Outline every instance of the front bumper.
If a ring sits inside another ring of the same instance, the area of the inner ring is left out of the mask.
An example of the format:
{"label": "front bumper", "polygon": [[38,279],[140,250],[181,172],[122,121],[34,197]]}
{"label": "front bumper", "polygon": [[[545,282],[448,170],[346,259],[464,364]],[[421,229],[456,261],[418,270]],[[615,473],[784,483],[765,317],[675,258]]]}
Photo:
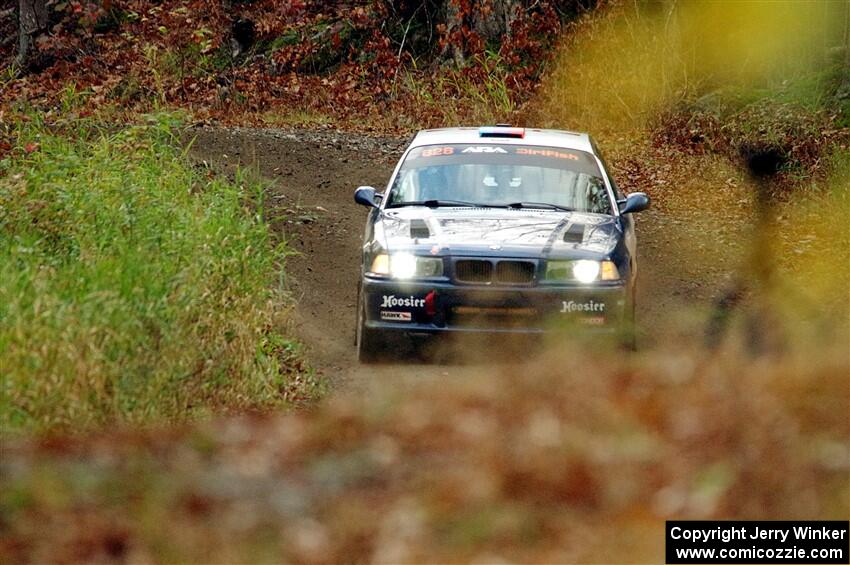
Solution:
{"label": "front bumper", "polygon": [[629,315],[631,308],[627,286],[622,284],[589,287],[571,286],[554,286],[502,287],[479,285],[460,285],[447,282],[403,281],[364,277],[362,287],[365,327],[375,330],[399,331],[416,335],[447,333],[503,333],[533,334],[567,326],[595,333],[616,333],[631,321]]}

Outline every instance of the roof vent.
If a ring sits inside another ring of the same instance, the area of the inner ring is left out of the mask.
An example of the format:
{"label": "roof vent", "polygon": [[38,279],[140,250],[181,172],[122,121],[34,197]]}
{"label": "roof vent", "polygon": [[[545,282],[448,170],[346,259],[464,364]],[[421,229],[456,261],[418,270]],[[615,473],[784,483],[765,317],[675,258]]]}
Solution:
{"label": "roof vent", "polygon": [[582,243],[584,239],[585,224],[574,224],[568,226],[563,235],[563,240],[567,243]]}
{"label": "roof vent", "polygon": [[525,128],[513,127],[504,124],[500,124],[496,126],[486,126],[479,128],[479,136],[483,138],[524,138]]}
{"label": "roof vent", "polygon": [[430,231],[425,221],[421,219],[413,219],[410,223],[410,237],[413,239],[426,239],[430,237]]}

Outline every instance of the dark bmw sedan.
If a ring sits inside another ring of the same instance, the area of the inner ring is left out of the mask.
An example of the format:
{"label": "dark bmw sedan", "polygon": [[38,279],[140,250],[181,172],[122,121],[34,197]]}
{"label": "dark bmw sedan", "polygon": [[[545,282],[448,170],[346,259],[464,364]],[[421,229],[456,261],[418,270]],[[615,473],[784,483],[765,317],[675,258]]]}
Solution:
{"label": "dark bmw sedan", "polygon": [[420,131],[402,156],[383,194],[370,187],[357,188],[354,201],[370,208],[364,241],[357,312],[357,346],[361,362],[375,361],[401,339],[409,341],[445,334],[534,334],[565,325],[583,331],[630,335],[635,311],[636,243],[632,214],[650,206],[644,193],[632,193],[626,198],[620,193],[589,135],[572,132],[495,126]]}

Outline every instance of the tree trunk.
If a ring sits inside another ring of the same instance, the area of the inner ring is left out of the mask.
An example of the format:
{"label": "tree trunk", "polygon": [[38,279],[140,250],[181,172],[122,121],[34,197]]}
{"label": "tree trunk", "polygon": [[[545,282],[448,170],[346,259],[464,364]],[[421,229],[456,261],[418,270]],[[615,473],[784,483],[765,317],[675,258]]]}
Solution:
{"label": "tree trunk", "polygon": [[[445,23],[447,36],[451,38],[453,33],[460,29],[464,24],[462,12],[458,5],[452,0],[447,0],[444,7],[445,11],[443,18]],[[447,59],[452,59],[458,67],[464,66],[465,60],[465,56],[463,48],[455,43],[455,41],[449,40],[445,45],[442,56]]]}
{"label": "tree trunk", "polygon": [[474,19],[473,27],[474,31],[487,41],[494,42],[499,42],[506,35],[510,33],[513,22],[515,20],[522,5],[522,0],[491,0],[485,3],[488,9],[478,11]]}
{"label": "tree trunk", "polygon": [[[443,10],[443,19],[449,36],[455,31],[464,27],[474,32],[486,42],[495,43],[500,43],[504,37],[510,33],[512,24],[523,4],[523,0],[487,0],[472,3],[472,7],[466,14],[462,8],[459,0],[445,0]],[[446,58],[452,58],[458,66],[463,66],[467,55],[463,46],[449,41],[442,55]]]}
{"label": "tree trunk", "polygon": [[34,39],[42,32],[46,29],[48,21],[48,14],[46,4],[46,0],[19,0],[19,47],[16,61],[19,67],[24,67],[28,61]]}

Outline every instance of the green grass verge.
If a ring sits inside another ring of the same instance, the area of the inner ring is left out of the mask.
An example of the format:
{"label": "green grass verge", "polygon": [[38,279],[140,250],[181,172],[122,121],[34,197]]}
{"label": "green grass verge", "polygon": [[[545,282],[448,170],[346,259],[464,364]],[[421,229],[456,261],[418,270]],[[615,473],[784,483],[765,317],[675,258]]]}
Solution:
{"label": "green grass verge", "polygon": [[195,170],[178,147],[175,118],[170,115],[148,116],[145,124],[109,133],[83,121],[59,133],[46,127],[34,116],[11,132],[17,147],[0,162],[0,429],[5,433],[89,428],[115,422],[151,424],[197,418],[213,411],[261,409],[314,398],[321,390],[310,374],[303,374],[296,345],[280,333],[286,318],[283,298],[274,287],[285,249],[274,243],[260,207],[262,186],[239,173],[233,182]]}

